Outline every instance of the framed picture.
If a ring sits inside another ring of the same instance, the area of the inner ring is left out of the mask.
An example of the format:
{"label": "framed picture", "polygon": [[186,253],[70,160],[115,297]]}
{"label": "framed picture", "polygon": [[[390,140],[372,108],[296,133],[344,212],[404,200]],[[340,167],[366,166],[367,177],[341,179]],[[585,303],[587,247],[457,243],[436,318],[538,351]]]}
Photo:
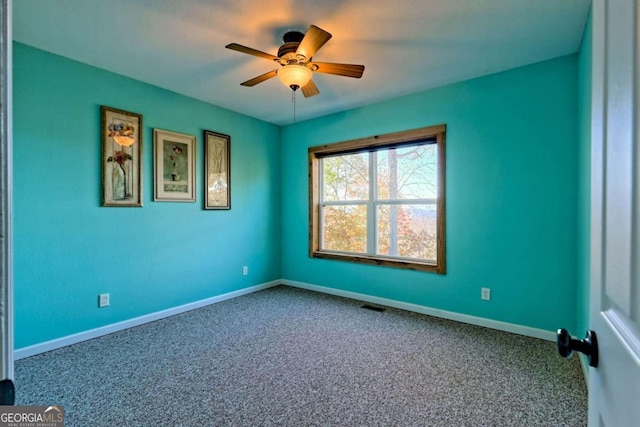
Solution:
{"label": "framed picture", "polygon": [[195,157],[196,137],[189,135],[158,129],[154,129],[153,133],[154,137],[155,190],[154,197],[155,201],[195,202]]}
{"label": "framed picture", "polygon": [[108,107],[101,105],[101,133],[102,155],[102,206],[142,207],[142,115]]}
{"label": "framed picture", "polygon": [[204,132],[204,155],[205,159],[204,190],[205,194],[204,209],[230,209],[230,136],[206,130]]}

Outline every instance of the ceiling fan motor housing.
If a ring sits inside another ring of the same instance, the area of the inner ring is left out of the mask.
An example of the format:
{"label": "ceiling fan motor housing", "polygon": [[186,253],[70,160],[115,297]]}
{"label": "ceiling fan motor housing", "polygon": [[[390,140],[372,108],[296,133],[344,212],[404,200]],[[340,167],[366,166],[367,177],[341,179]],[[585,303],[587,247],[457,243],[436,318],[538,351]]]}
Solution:
{"label": "ceiling fan motor housing", "polygon": [[295,42],[300,43],[303,39],[305,34],[301,32],[296,30],[292,30],[294,31],[289,31],[283,35],[283,41],[286,43]]}
{"label": "ceiling fan motor housing", "polygon": [[284,43],[278,50],[278,57],[284,59],[288,60],[292,59],[296,59],[295,54],[300,43],[304,39],[304,34],[298,31],[290,31],[285,33],[283,37]]}

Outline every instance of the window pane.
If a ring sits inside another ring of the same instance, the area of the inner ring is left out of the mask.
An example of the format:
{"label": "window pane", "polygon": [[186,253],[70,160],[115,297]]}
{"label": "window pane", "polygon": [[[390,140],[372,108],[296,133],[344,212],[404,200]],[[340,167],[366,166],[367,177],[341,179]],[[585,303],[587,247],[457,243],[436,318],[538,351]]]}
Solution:
{"label": "window pane", "polygon": [[323,171],[323,201],[341,201],[368,200],[369,188],[369,166],[368,153],[357,153],[359,154],[344,155],[326,158],[322,159]]}
{"label": "window pane", "polygon": [[379,151],[377,155],[377,171],[378,199],[418,199],[435,198],[437,194],[437,144],[415,146]]}
{"label": "window pane", "polygon": [[323,249],[328,250],[366,253],[367,237],[367,212],[366,205],[350,205],[346,206],[326,206],[322,208],[323,218]]}
{"label": "window pane", "polygon": [[436,260],[437,225],[436,216],[436,204],[422,205],[379,205],[377,209],[377,224],[378,242],[377,255],[383,255],[416,258],[431,260]]}

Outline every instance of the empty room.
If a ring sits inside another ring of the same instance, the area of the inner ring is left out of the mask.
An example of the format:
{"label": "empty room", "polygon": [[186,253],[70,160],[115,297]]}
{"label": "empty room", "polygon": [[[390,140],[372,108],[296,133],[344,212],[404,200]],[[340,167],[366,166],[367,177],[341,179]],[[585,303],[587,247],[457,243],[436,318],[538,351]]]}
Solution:
{"label": "empty room", "polygon": [[2,21],[1,219],[2,284],[0,295],[0,425],[99,426],[587,426],[628,426],[639,420],[640,362],[639,184],[637,166],[640,6],[636,0],[399,0],[297,0],[277,3],[254,0],[0,0]]}

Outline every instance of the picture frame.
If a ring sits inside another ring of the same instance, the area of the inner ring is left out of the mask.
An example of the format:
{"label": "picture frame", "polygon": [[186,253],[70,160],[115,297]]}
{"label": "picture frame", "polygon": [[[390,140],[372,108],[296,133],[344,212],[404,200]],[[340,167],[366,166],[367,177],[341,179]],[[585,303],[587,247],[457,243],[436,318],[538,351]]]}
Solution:
{"label": "picture frame", "polygon": [[101,113],[101,154],[102,172],[101,176],[102,202],[102,207],[142,207],[143,201],[142,196],[143,182],[142,165],[142,140],[143,115],[109,107],[102,105],[100,109]]}
{"label": "picture frame", "polygon": [[155,182],[154,201],[191,202],[196,202],[196,185],[195,181],[196,167],[196,137],[194,136],[160,129],[153,129],[154,145],[154,162]]}
{"label": "picture frame", "polygon": [[229,210],[231,207],[231,188],[230,149],[231,137],[227,135],[207,130],[203,131],[205,168],[204,179],[204,210]]}

